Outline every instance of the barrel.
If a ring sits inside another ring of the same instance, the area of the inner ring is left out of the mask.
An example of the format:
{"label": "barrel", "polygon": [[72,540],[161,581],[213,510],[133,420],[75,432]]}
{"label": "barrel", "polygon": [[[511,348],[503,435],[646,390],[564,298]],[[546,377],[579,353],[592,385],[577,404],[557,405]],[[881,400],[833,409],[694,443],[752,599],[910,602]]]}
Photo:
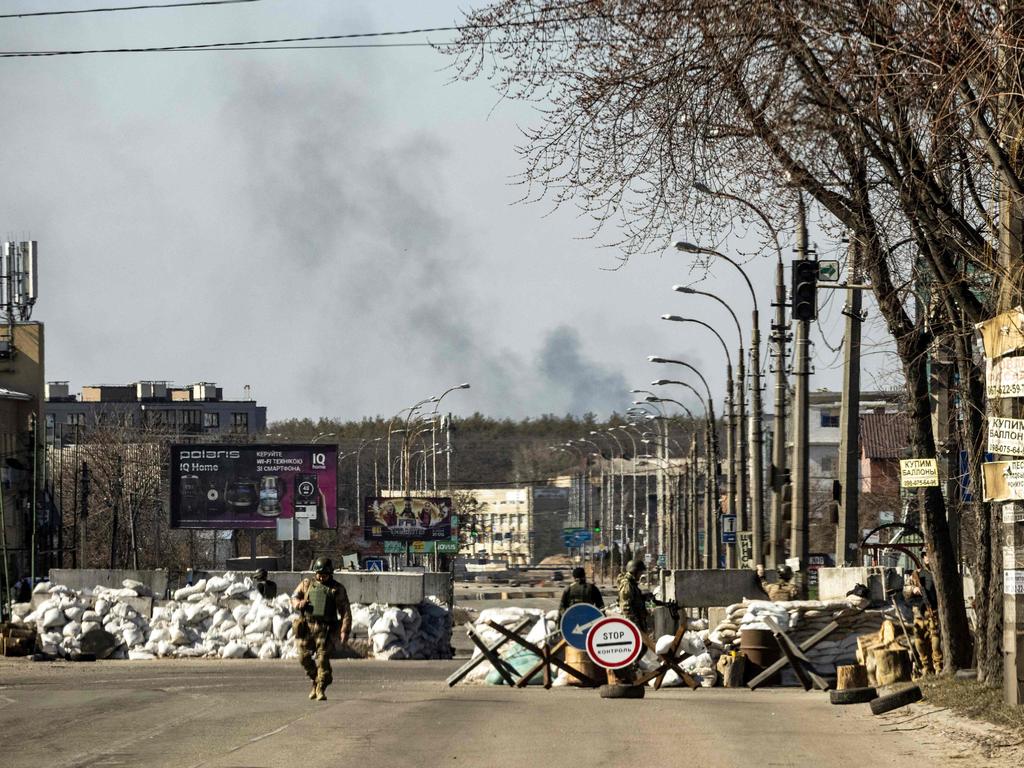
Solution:
{"label": "barrel", "polygon": [[[592,678],[598,678],[598,673],[597,666],[590,658],[586,651],[578,649],[570,645],[566,645],[564,660],[566,665]],[[568,685],[581,686],[585,684],[574,676],[568,675]]]}
{"label": "barrel", "polygon": [[[772,632],[765,629],[742,629],[740,635],[740,651],[746,658],[744,678],[744,682],[748,682],[761,673],[779,659],[781,655],[781,650]],[[781,670],[767,679],[763,685],[779,685],[781,680]]]}

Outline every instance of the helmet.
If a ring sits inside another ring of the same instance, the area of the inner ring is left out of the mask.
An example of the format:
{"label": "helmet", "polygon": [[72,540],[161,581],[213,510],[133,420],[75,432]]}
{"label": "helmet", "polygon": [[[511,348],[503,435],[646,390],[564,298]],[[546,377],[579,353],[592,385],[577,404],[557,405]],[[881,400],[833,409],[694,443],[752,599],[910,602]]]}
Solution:
{"label": "helmet", "polygon": [[334,569],[332,559],[325,557],[317,558],[312,567],[312,572],[317,573],[325,572],[328,573],[333,573]]}
{"label": "helmet", "polygon": [[585,569],[582,567],[576,567],[572,569],[572,577],[575,579],[585,579]]}
{"label": "helmet", "polygon": [[791,567],[787,565],[782,565],[778,567],[777,572],[778,576],[781,580],[788,581],[793,578],[793,571]]}
{"label": "helmet", "polygon": [[265,569],[259,569],[256,573],[256,580],[266,580],[268,577],[268,571]]}
{"label": "helmet", "polygon": [[643,560],[636,559],[629,561],[626,569],[628,573],[637,574],[644,572],[647,568],[645,563]]}

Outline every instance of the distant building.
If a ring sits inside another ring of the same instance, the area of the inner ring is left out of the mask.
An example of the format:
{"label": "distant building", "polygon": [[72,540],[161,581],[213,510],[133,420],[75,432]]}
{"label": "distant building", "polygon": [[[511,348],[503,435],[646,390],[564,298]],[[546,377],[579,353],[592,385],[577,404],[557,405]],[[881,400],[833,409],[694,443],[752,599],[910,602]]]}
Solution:
{"label": "distant building", "polygon": [[899,460],[908,456],[907,451],[910,444],[910,421],[905,413],[875,413],[860,415],[860,489],[862,493],[900,496],[900,471]]}
{"label": "distant building", "polygon": [[566,553],[562,538],[563,527],[570,514],[570,488],[536,485],[516,488],[453,490],[453,494],[463,493],[472,495],[480,505],[479,511],[468,519],[459,521],[465,543],[459,554],[468,558],[505,562],[512,567],[534,565],[550,555]]}
{"label": "distant building", "polygon": [[97,385],[83,386],[80,394],[72,394],[67,381],[53,381],[46,384],[46,418],[47,438],[49,442],[68,441],[73,433],[98,426],[120,426],[198,435],[251,435],[266,431],[266,406],[258,405],[253,399],[225,400],[221,388],[212,383],[201,382],[181,387],[162,381],[140,381],[126,385]]}

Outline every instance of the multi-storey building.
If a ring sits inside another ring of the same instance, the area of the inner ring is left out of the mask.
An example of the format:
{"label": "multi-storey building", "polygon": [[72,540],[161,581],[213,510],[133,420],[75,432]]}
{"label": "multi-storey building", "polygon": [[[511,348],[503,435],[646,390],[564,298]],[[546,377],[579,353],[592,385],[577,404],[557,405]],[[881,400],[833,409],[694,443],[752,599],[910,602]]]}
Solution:
{"label": "multi-storey building", "polygon": [[190,435],[251,435],[266,431],[266,408],[247,396],[239,400],[224,399],[222,389],[211,383],[202,382],[180,387],[161,381],[139,381],[129,385],[103,385],[83,386],[79,394],[71,394],[68,382],[49,382],[46,386],[46,423],[48,440],[52,443],[68,440],[71,434],[94,427],[120,425],[127,427],[156,429]]}

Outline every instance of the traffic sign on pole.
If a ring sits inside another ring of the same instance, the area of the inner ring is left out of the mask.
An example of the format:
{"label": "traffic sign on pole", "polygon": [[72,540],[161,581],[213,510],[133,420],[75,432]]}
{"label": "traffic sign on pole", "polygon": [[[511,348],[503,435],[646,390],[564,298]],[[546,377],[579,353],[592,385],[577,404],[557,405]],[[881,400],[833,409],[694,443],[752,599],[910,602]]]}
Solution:
{"label": "traffic sign on pole", "polygon": [[818,277],[819,281],[832,282],[838,281],[839,275],[839,260],[822,260],[818,262]]}
{"label": "traffic sign on pole", "polygon": [[625,667],[634,662],[641,654],[643,646],[639,628],[630,620],[619,617],[608,617],[601,620],[591,628],[586,640],[586,649],[589,656],[594,663],[606,669],[617,669]]}
{"label": "traffic sign on pole", "polygon": [[560,627],[563,637],[569,645],[579,650],[587,650],[586,639],[591,628],[603,618],[603,613],[594,605],[587,603],[578,603],[569,607],[564,613],[560,623]]}

